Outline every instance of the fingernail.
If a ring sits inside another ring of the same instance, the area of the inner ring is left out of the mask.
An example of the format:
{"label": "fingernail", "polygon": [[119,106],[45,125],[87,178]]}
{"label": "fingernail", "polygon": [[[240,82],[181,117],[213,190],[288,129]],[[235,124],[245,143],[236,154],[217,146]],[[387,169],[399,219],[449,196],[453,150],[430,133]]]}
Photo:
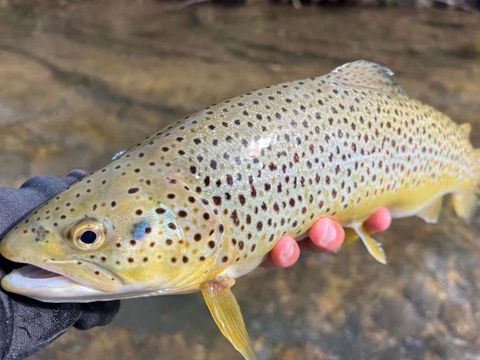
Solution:
{"label": "fingernail", "polygon": [[285,246],[283,256],[285,258],[289,258],[293,255],[294,249],[294,247],[292,243],[289,243]]}
{"label": "fingernail", "polygon": [[336,240],[337,234],[335,226],[331,223],[329,221],[326,225],[324,238],[323,239],[321,242],[322,245],[326,247],[331,244]]}

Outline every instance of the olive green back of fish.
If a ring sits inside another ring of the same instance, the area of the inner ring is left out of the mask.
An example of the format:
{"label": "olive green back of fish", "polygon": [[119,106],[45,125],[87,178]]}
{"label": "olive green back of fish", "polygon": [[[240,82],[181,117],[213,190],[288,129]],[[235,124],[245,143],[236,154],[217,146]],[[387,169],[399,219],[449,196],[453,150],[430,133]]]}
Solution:
{"label": "olive green back of fish", "polygon": [[239,275],[254,267],[284,233],[301,236],[319,216],[335,216],[347,225],[366,217],[372,206],[402,207],[404,201],[398,196],[433,183],[445,183],[446,188],[469,174],[468,182],[476,182],[477,174],[472,172],[472,165],[476,158],[464,131],[443,114],[407,96],[392,80],[391,71],[379,65],[359,60],[343,66],[325,76],[281,84],[250,92],[222,102],[190,116],[145,140],[131,154],[142,151],[157,159],[159,169],[180,174],[194,191],[208,199],[220,221],[225,226],[224,249],[217,259],[225,265],[239,264],[232,273]]}

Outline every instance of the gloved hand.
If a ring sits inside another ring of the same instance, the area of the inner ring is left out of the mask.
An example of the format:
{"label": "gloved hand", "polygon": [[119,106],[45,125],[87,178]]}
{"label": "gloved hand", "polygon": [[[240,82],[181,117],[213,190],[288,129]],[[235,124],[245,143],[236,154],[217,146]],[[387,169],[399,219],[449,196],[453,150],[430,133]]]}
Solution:
{"label": "gloved hand", "polygon": [[[119,301],[88,303],[90,304],[50,304],[5,292],[0,288],[0,358],[5,360],[16,359],[23,359],[49,344],[72,326],[81,329],[88,329],[95,326],[104,325],[111,321],[118,311],[120,305]],[[83,171],[75,170],[62,179],[53,177],[39,176],[31,178],[18,189],[12,188],[0,188],[0,239],[32,210],[58,193],[85,175]],[[16,265],[0,257],[0,278],[13,269]]]}

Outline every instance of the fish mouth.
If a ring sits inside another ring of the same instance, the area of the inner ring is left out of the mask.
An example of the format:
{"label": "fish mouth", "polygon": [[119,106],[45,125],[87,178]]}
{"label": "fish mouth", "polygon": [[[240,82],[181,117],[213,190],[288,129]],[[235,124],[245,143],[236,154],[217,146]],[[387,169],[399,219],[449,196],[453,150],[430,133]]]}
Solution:
{"label": "fish mouth", "polygon": [[[120,278],[111,272],[97,264],[83,260],[54,261],[50,260],[45,263],[39,264],[28,264],[11,272],[1,279],[1,286],[8,291],[33,298],[45,302],[86,302],[118,298],[113,294],[118,294],[123,283]],[[83,268],[81,272],[77,271],[77,275],[72,275],[76,271],[68,271],[76,268],[74,266]]]}

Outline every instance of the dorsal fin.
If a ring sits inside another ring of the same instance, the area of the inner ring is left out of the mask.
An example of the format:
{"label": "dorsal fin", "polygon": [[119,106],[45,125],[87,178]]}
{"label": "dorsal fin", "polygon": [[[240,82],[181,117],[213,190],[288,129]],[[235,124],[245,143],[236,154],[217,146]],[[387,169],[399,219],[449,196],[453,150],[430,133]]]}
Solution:
{"label": "dorsal fin", "polygon": [[334,81],[345,85],[379,90],[399,95],[400,94],[405,95],[405,91],[395,82],[393,71],[382,65],[372,62],[364,60],[360,60],[348,63],[347,63],[338,67],[325,76]]}
{"label": "dorsal fin", "polygon": [[471,131],[471,125],[468,123],[464,123],[458,126],[460,127],[460,128],[463,132],[464,133],[466,138],[468,139],[470,137]]}

